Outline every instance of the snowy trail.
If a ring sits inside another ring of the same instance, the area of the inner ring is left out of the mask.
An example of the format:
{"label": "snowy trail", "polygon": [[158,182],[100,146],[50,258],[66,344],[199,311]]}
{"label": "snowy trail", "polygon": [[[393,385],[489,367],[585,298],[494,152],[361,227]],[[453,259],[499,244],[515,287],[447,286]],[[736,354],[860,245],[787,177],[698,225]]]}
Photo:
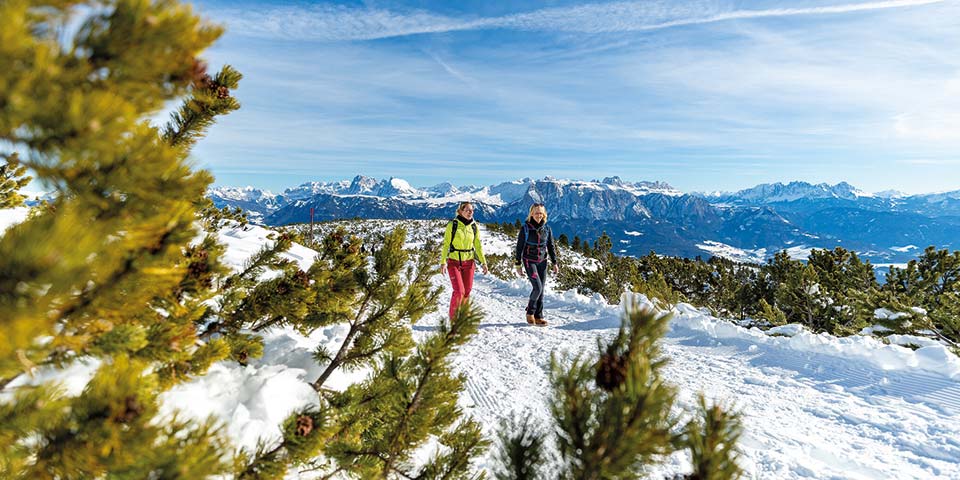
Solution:
{"label": "snowy trail", "polygon": [[[748,336],[719,337],[674,321],[662,347],[671,360],[666,370],[668,380],[680,388],[680,406],[693,407],[697,391],[735,406],[744,414],[746,430],[741,442],[743,466],[750,478],[807,479],[818,478],[899,479],[960,478],[960,380],[914,369],[886,370],[861,360],[756,342]],[[547,291],[545,312],[551,325],[545,328],[527,326],[522,317],[529,286],[522,280],[504,282],[492,276],[477,276],[472,297],[487,314],[475,338],[455,357],[455,367],[469,377],[463,402],[468,412],[484,424],[492,435],[500,421],[515,413],[545,419],[549,416],[546,399],[551,395],[547,372],[551,351],[594,352],[598,336],[614,335],[620,322],[620,308],[568,292]],[[650,479],[685,472],[686,458],[678,453],[650,473]],[[433,329],[428,320],[414,328],[421,337]]]}

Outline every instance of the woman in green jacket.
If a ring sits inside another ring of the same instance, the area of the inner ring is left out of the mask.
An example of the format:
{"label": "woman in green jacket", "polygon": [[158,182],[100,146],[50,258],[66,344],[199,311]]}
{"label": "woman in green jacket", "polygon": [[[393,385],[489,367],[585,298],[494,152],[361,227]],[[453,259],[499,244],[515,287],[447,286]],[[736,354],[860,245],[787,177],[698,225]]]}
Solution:
{"label": "woman in green jacket", "polygon": [[489,273],[482,250],[478,228],[473,218],[474,208],[471,202],[461,202],[457,211],[457,216],[447,224],[441,249],[441,272],[449,275],[453,289],[449,310],[449,315],[452,319],[457,308],[463,300],[468,298],[472,288],[475,267],[475,263],[479,263],[484,274]]}

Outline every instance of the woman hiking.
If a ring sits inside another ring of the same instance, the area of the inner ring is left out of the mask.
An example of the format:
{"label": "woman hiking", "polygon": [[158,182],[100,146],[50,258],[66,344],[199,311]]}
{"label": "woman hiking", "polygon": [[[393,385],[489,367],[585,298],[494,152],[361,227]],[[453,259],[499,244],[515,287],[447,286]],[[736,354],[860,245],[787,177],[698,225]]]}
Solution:
{"label": "woman hiking", "polygon": [[515,253],[515,263],[518,274],[525,274],[533,286],[526,309],[526,320],[528,324],[543,326],[547,325],[543,312],[543,296],[547,270],[547,260],[548,254],[555,274],[559,272],[551,228],[546,225],[547,219],[547,213],[543,203],[535,203],[530,207],[528,216],[523,226],[519,231]]}
{"label": "woman hiking", "polygon": [[471,202],[461,202],[457,210],[457,216],[447,224],[441,249],[441,272],[449,275],[453,289],[448,315],[452,319],[456,310],[460,303],[469,297],[472,287],[475,268],[475,261],[479,263],[484,274],[488,273],[476,222],[473,220],[474,208]]}

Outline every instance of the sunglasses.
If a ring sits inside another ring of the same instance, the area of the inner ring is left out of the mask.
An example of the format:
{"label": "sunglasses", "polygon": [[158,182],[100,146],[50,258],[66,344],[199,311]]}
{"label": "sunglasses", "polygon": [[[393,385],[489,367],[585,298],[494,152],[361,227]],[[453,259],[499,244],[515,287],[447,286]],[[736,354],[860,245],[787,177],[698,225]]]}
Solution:
{"label": "sunglasses", "polygon": [[546,205],[543,203],[535,203],[531,206],[536,207],[543,207]]}

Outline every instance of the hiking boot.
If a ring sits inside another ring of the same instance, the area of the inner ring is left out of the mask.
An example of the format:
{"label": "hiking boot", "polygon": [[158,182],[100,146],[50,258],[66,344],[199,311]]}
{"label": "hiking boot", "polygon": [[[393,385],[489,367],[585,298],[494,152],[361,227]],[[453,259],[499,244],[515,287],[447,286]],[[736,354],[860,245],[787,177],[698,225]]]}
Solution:
{"label": "hiking boot", "polygon": [[527,313],[526,318],[527,323],[532,325],[536,323],[536,321],[533,315],[532,314],[528,314]]}
{"label": "hiking boot", "polygon": [[535,318],[534,320],[536,325],[539,326],[545,326],[549,323],[543,318]]}

